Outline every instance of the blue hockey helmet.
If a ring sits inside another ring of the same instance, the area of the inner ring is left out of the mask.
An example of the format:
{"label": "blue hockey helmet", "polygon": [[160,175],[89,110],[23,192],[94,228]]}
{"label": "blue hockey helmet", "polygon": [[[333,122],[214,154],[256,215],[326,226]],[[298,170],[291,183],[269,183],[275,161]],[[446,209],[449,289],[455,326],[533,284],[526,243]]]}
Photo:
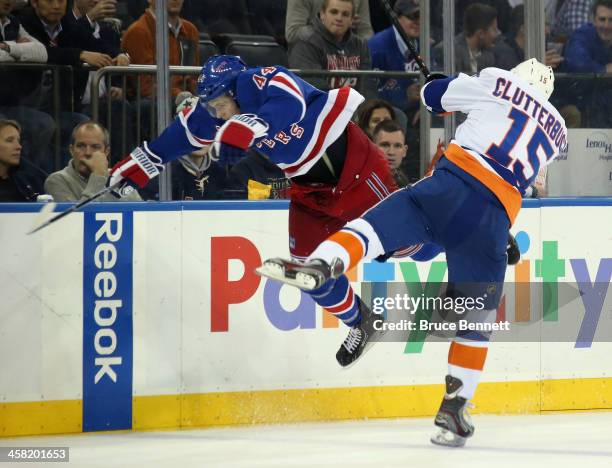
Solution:
{"label": "blue hockey helmet", "polygon": [[199,96],[202,102],[206,102],[226,94],[234,97],[237,76],[248,67],[240,57],[232,55],[216,55],[209,58],[203,66],[197,81],[197,88]]}

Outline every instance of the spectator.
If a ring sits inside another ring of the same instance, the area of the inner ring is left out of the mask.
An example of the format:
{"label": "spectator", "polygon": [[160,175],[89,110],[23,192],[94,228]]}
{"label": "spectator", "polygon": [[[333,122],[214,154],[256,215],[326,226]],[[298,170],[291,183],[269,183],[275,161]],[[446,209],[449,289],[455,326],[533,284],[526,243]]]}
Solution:
{"label": "spectator", "polygon": [[[93,40],[92,36],[85,30],[77,26],[74,21],[65,20],[67,0],[31,0],[32,10],[22,12],[21,20],[25,28],[45,46],[47,50],[49,64],[68,65],[79,67],[84,62],[95,68],[113,65],[115,63],[110,55],[110,50],[103,47],[103,43]],[[69,87],[71,80],[64,79],[64,109],[72,109],[79,111],[85,90],[89,72],[80,70],[74,73],[74,88]],[[74,95],[74,100],[70,102],[66,100],[67,96]]]}
{"label": "spectator", "polygon": [[12,0],[0,0],[0,39],[0,61],[5,62],[34,62],[45,63],[47,60],[47,53],[45,47],[37,40],[28,34],[20,22],[18,18],[10,14]]}
{"label": "spectator", "polygon": [[[374,69],[389,71],[403,71],[410,72],[419,71],[418,65],[410,53],[405,43],[393,25],[370,38],[368,42],[372,58],[372,65]],[[420,104],[419,85],[416,79],[398,79],[393,78],[379,81],[378,95],[382,98],[387,100],[405,111],[417,111]],[[403,30],[414,44],[417,51],[419,50],[420,18],[420,9],[419,0],[398,0],[394,7]]]}
{"label": "spectator", "polygon": [[556,14],[552,29],[552,33],[555,38],[565,41],[576,30],[589,22],[593,0],[557,0],[562,3]]}
{"label": "spectator", "polygon": [[[463,20],[464,24],[463,32],[455,36],[455,72],[462,72],[472,75],[487,67],[495,66],[495,55],[491,49],[500,34],[497,25],[497,10],[493,7],[479,3],[474,3],[465,9]],[[433,53],[436,66],[443,69],[443,44],[439,43],[434,49]]]}
{"label": "spectator", "polygon": [[[496,57],[496,67],[510,70],[524,60],[525,54],[524,50],[526,41],[524,27],[524,5],[518,5],[512,12],[509,32],[504,35],[504,40],[498,40],[493,49]],[[567,80],[559,80],[556,84],[556,90],[551,100],[564,118],[567,128],[581,127],[582,114],[577,105],[584,97],[578,98],[573,88],[575,84]],[[564,59],[559,53],[557,48],[551,47],[546,50],[545,57],[545,64],[555,69],[561,68]],[[545,30],[547,47],[550,43],[550,29],[547,23]]]}
{"label": "spectator", "polygon": [[[98,123],[89,121],[77,125],[72,132],[70,151],[72,158],[64,169],[49,175],[44,184],[45,192],[53,196],[55,201],[64,202],[80,201],[87,198],[104,189],[108,178],[109,170],[109,164],[110,144],[108,131]],[[121,199],[127,201],[140,201],[141,199],[136,190],[126,198]],[[116,201],[120,200],[109,193],[97,199],[101,201]]]}
{"label": "spectator", "polygon": [[[457,34],[463,31],[465,27],[465,22],[461,15],[461,12],[465,12],[471,5],[476,3],[494,8],[496,12],[497,25],[502,32],[507,32],[509,28],[510,18],[512,8],[518,5],[523,0],[454,0],[455,4],[455,30]],[[551,0],[537,0],[538,2],[542,1],[547,2]],[[439,2],[439,8],[442,8],[442,4]]]}
{"label": "spectator", "polygon": [[98,44],[98,49],[107,52],[113,59],[113,65],[126,66],[130,64],[130,60],[129,55],[122,52],[121,47],[121,41],[120,20],[114,17],[116,13],[116,4],[117,0],[74,0],[72,10],[66,14],[62,20],[63,23],[78,27],[87,32],[91,42]]}
{"label": "spectator", "polygon": [[[129,56],[121,51],[121,21],[114,17],[116,13],[116,0],[74,0],[73,9],[65,15],[63,20],[68,23],[77,25],[89,34],[91,40],[99,43],[101,49],[106,50],[113,59],[114,64],[120,66],[127,66],[131,63]],[[111,154],[121,154],[125,148],[132,147],[135,141],[135,111],[129,103],[123,101],[123,91],[121,87],[111,85],[107,90],[107,81],[101,80],[99,86],[99,121],[108,123],[108,100],[110,100],[110,109],[112,117],[110,121],[110,132],[115,137],[111,139]],[[91,86],[95,72],[90,72],[86,88],[81,102],[84,107],[82,111],[92,117],[91,94]],[[126,119],[122,118],[123,105],[125,105]],[[111,83],[118,84],[120,77],[116,77]],[[126,142],[121,140],[124,130]]]}
{"label": "spectator", "polygon": [[[54,132],[55,124],[50,116],[38,110],[22,105],[23,98],[32,93],[36,88],[40,80],[40,73],[36,72],[32,73],[21,69],[12,70],[8,68],[0,71],[0,115],[23,123],[23,155],[31,160],[44,157]],[[11,8],[11,0],[0,0],[0,63],[21,62],[36,62],[43,63],[47,62],[47,52],[43,44],[28,34],[16,16],[10,14]]]}
{"label": "spectator", "polygon": [[[313,24],[309,25],[292,48],[289,55],[289,63],[291,67],[301,69],[338,70],[368,70],[372,69],[370,54],[367,41],[356,36],[350,29],[353,21],[354,7],[354,0],[324,0],[318,18],[313,18]],[[356,78],[332,77],[328,80],[321,78],[314,78],[307,80],[320,89],[325,90],[349,86],[359,90],[363,94],[368,95],[373,94],[375,86],[375,80],[360,80]]]}
{"label": "spectator", "polygon": [[[323,8],[324,0],[288,0],[285,28],[285,36],[290,48],[299,40],[303,40],[309,33],[308,26],[314,24],[320,12]],[[370,15],[369,2],[366,0],[354,0],[354,14],[352,25],[356,35],[363,39],[367,39],[373,35],[373,31],[370,20]]]}
{"label": "spectator", "polygon": [[392,120],[382,120],[375,128],[372,135],[373,141],[384,153],[390,169],[398,187],[405,187],[411,183],[402,166],[403,161],[407,153],[408,148],[405,137],[405,132],[398,123]]}
{"label": "spectator", "polygon": [[[183,4],[183,0],[168,0],[167,5],[169,36],[169,65],[200,66],[198,50],[199,33],[194,24],[180,17]],[[122,44],[124,49],[129,55],[133,64],[155,65],[156,61],[155,32],[156,28],[155,5],[155,0],[149,0],[149,7],[141,17],[131,25],[125,33]],[[188,91],[195,92],[195,77],[173,76],[171,80],[171,91],[174,98],[184,90],[183,80],[186,79]],[[140,79],[142,97],[151,98],[154,94],[153,77],[143,75]]]}
{"label": "spectator", "polygon": [[273,163],[264,155],[251,149],[241,160],[232,167],[229,173],[226,191],[226,198],[237,198],[253,200],[264,199],[285,199],[289,198],[290,180],[285,177],[284,173],[277,165]]}
{"label": "spectator", "polygon": [[[593,7],[593,23],[589,23],[577,29],[572,35],[565,49],[564,71],[583,73],[612,73],[612,0],[595,0]],[[573,92],[584,100],[582,107],[583,114],[586,110],[585,125],[600,128],[610,128],[612,124],[612,114],[609,109],[612,104],[612,90],[607,81],[595,80],[579,80]]]}
{"label": "spectator", "polygon": [[[70,65],[76,68],[71,75],[67,72],[61,72],[59,82],[53,85],[60,87],[61,99],[60,128],[63,154],[67,155],[69,151],[68,147],[72,130],[78,124],[89,120],[87,116],[80,113],[82,107],[81,103],[84,95],[89,73],[81,67],[83,61],[95,69],[114,64],[108,50],[103,49],[101,43],[92,39],[88,32],[74,24],[65,20],[67,5],[67,0],[31,0],[32,9],[24,9],[21,13],[21,20],[25,28],[45,46],[48,54],[48,63],[60,65]],[[53,113],[52,91],[52,77],[50,72],[45,72],[39,88],[40,101],[37,103],[40,109],[48,113]],[[50,169],[51,164],[47,162],[42,166],[46,169]]]}
{"label": "spectator", "polygon": [[[212,161],[208,154],[209,146],[204,146],[199,150],[195,151],[176,160],[171,163],[171,178],[172,192],[171,196],[173,200],[213,200],[223,198],[227,173],[227,169],[219,165],[216,161]],[[177,96],[175,114],[179,114],[187,107],[198,105],[198,98],[186,92]],[[147,200],[159,200],[159,178],[154,178],[141,192]]]}
{"label": "spectator", "polygon": [[593,7],[593,23],[589,23],[577,29],[572,35],[566,47],[564,70],[571,72],[592,73],[612,73],[612,0],[595,0]]}
{"label": "spectator", "polygon": [[10,120],[0,120],[0,202],[19,202],[36,201],[37,196],[42,193],[43,178],[37,172],[26,167],[21,158],[21,153],[22,147],[20,142],[21,127],[16,121]]}
{"label": "spectator", "polygon": [[[204,147],[171,163],[172,200],[214,200],[223,198],[226,178],[226,170],[207,156],[208,147]],[[159,200],[159,177],[142,190],[144,197],[149,200]]]}
{"label": "spectator", "polygon": [[380,99],[370,99],[361,104],[357,111],[357,125],[372,139],[374,128],[383,120],[396,120],[396,114],[392,105],[387,101]]}
{"label": "spectator", "polygon": [[[211,16],[211,13],[215,12],[217,5],[214,3],[220,3],[219,0],[184,0],[183,7],[181,11],[182,17],[194,23],[200,31],[203,19],[199,17],[203,15]],[[126,8],[129,15],[134,19],[139,18],[145,11],[148,5],[148,0],[123,0],[126,4]]]}
{"label": "spectator", "polygon": [[[168,0],[167,4],[169,43],[169,65],[200,66],[198,47],[199,33],[194,24],[180,16],[184,0]],[[148,0],[149,8],[125,32],[122,43],[123,48],[130,56],[133,64],[156,65],[156,31],[155,0]],[[129,92],[133,98],[136,94],[136,79],[140,79],[140,95],[144,98],[141,102],[141,116],[140,127],[144,139],[151,138],[154,131],[155,104],[153,100],[155,96],[154,87],[154,76],[141,74],[140,78],[134,78],[129,81],[130,87]],[[195,92],[195,77],[175,75],[171,77],[171,94],[174,98],[186,89],[191,92]]]}
{"label": "spectator", "polygon": [[[526,41],[524,23],[524,5],[519,5],[512,10],[510,22],[509,31],[500,38],[496,43],[493,49],[495,56],[496,66],[503,69],[509,70],[525,60],[525,47]],[[545,64],[555,69],[564,61],[557,48],[550,47],[545,51]],[[548,23],[545,29],[547,45],[551,44],[550,37],[550,29]]]}

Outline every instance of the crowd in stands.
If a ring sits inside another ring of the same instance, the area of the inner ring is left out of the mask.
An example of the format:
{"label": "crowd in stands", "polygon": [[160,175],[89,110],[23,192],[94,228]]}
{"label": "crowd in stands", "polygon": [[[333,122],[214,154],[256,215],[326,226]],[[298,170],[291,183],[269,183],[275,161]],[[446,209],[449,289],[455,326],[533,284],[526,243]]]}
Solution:
{"label": "crowd in stands", "polygon": [[[125,82],[119,74],[100,81],[98,92],[98,123],[92,122],[93,108],[91,86],[95,70],[112,65],[155,64],[156,0],[0,0],[0,201],[34,201],[39,194],[49,194],[59,201],[77,201],[103,188],[109,167],[140,141],[155,136],[155,82],[152,75],[129,75]],[[418,72],[418,67],[397,30],[391,25],[378,0],[167,0],[170,65],[199,66],[213,53],[238,53],[252,66],[280,64],[297,69],[331,71],[372,70]],[[347,76],[315,77],[308,75],[305,79],[323,90],[352,85],[367,98],[354,119],[384,152],[399,186],[415,182],[421,174],[418,152],[418,124],[420,113],[419,78],[360,78]],[[560,73],[612,74],[612,0],[544,0],[546,17],[546,63]],[[455,71],[473,74],[490,65],[509,69],[525,59],[524,7],[521,0],[456,0]],[[172,164],[173,199],[192,200],[236,198],[251,199],[288,198],[290,183],[277,166],[253,150],[233,166],[221,167],[203,151],[184,156]],[[593,87],[590,80],[559,80],[552,100],[561,110],[569,127],[589,126],[611,128],[612,86]],[[419,0],[391,0],[401,27],[419,51],[424,46],[419,42],[421,14]],[[442,0],[430,0],[431,69],[443,70],[442,23]],[[172,103],[179,105],[195,90],[195,76],[176,76],[171,79]],[[152,184],[128,200],[158,200],[158,186]]]}

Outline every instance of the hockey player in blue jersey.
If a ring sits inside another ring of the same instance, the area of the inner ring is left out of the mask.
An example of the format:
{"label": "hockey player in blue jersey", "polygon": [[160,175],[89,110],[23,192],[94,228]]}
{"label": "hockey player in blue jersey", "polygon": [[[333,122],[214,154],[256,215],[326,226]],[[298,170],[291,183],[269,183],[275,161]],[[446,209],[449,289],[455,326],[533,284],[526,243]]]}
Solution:
{"label": "hockey player in blue jersey", "polygon": [[[493,321],[502,290],[508,256],[506,250],[508,231],[521,208],[521,196],[542,168],[551,162],[566,146],[567,132],[563,118],[548,100],[553,90],[554,75],[551,68],[531,59],[520,64],[511,71],[488,67],[472,77],[463,74],[431,80],[422,88],[421,97],[426,107],[436,114],[459,111],[467,114],[467,118],[457,129],[456,134],[430,176],[409,187],[397,191],[320,244],[301,266],[291,268],[287,279],[275,273],[284,264],[282,259],[269,259],[259,268],[287,284],[298,284],[305,288],[318,288],[363,260],[386,256],[405,245],[432,243],[444,248],[447,258],[449,290],[461,292],[460,298],[483,302],[484,309],[476,311],[483,321]],[[490,334],[469,330],[457,333],[450,345],[445,395],[434,422],[439,431],[431,438],[433,443],[450,446],[461,446],[475,432],[467,411],[469,401],[474,395],[485,363]]]}
{"label": "hockey player in blue jersey", "polygon": [[[322,241],[397,189],[383,154],[351,120],[356,109],[364,99],[357,91],[347,87],[324,92],[312,86],[282,67],[249,68],[236,56],[221,55],[212,57],[203,67],[198,80],[198,99],[181,111],[178,117],[158,138],[135,149],[114,167],[109,178],[109,186],[122,181],[119,194],[126,192],[133,186],[142,187],[163,170],[164,164],[180,156],[209,145],[211,156],[223,165],[232,164],[249,148],[259,151],[280,167],[291,180],[289,219],[289,243],[292,260],[298,262],[305,260]],[[309,292],[315,301],[350,327],[348,336],[335,355],[340,365],[347,366],[360,356],[368,342],[374,342],[377,332],[372,328],[373,315],[353,291],[346,276],[341,275],[338,279]],[[404,254],[430,258],[439,252],[438,247],[402,246]]]}

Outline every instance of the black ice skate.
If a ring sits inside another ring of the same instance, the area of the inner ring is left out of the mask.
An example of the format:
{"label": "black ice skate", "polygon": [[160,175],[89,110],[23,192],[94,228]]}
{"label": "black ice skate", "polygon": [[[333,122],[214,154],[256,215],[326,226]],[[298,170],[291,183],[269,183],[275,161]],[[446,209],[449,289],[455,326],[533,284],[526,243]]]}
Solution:
{"label": "black ice skate", "polygon": [[457,396],[463,385],[460,379],[447,375],[446,378],[446,392],[443,400],[434,422],[439,428],[437,433],[432,436],[430,440],[434,444],[452,447],[460,447],[464,446],[467,439],[473,435],[474,429],[470,416],[467,410],[469,403],[467,399]]}
{"label": "black ice skate", "polygon": [[315,259],[302,263],[292,261],[280,258],[273,258],[264,261],[263,265],[257,268],[255,272],[261,276],[267,277],[299,288],[308,291],[316,289],[320,287],[330,278],[336,279],[342,275],[344,268],[342,260],[338,258],[333,259],[331,265],[320,259]]}
{"label": "black ice skate", "polygon": [[347,337],[339,349],[336,355],[337,360],[340,365],[345,368],[351,365],[371,348],[373,344],[381,340],[385,332],[380,329],[384,321],[384,316],[372,313],[368,307],[362,302],[360,302],[361,321],[350,329]]}

